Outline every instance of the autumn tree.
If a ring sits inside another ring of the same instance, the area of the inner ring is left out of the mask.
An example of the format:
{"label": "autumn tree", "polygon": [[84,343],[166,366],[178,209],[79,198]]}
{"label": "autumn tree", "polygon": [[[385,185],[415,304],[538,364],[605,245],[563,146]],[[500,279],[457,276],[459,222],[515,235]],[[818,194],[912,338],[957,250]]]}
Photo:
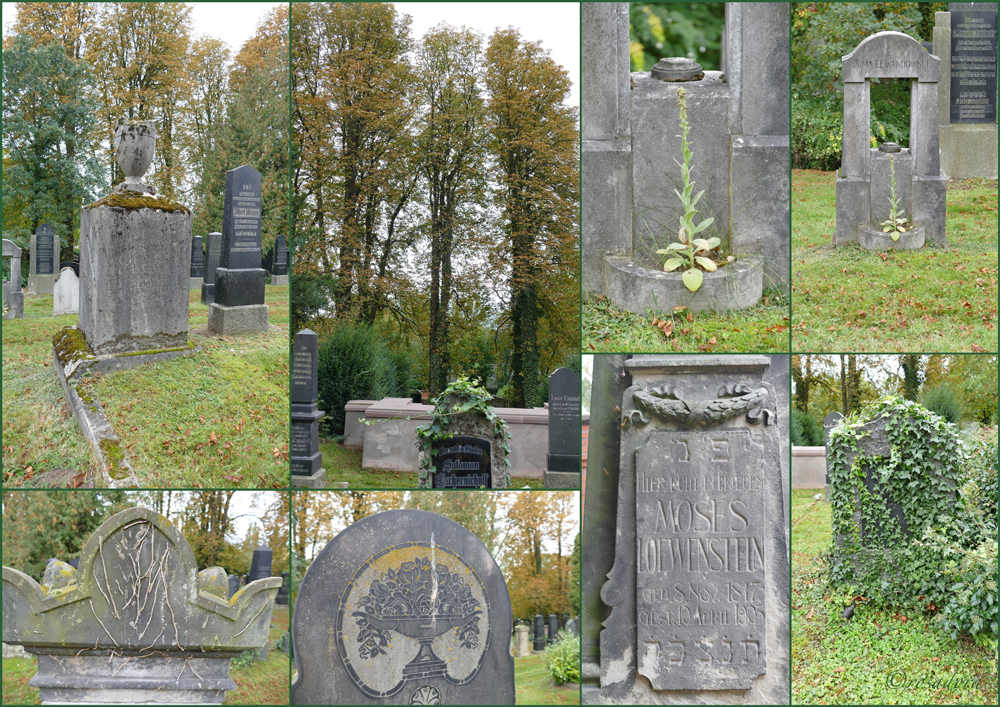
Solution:
{"label": "autumn tree", "polygon": [[921,356],[917,354],[904,354],[900,356],[899,364],[903,372],[903,395],[905,399],[913,401],[917,400],[920,384],[920,372]]}
{"label": "autumn tree", "polygon": [[180,526],[192,549],[199,567],[211,567],[217,565],[217,557],[224,550],[231,528],[230,507],[235,491],[218,491],[199,491],[193,492],[184,509]]}

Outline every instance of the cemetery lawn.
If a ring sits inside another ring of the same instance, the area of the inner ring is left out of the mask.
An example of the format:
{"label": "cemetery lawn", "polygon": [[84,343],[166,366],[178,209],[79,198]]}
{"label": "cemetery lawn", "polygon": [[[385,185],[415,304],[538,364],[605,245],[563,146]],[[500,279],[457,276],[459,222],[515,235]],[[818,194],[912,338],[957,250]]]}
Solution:
{"label": "cemetery lawn", "polygon": [[[930,615],[906,615],[859,605],[850,621],[839,616],[846,604],[831,597],[836,591],[827,584],[827,566],[820,553],[828,551],[832,541],[830,504],[812,498],[823,489],[806,490],[792,490],[792,704],[995,704],[997,700],[997,679],[996,654],[965,639],[953,640]],[[948,682],[966,681],[961,689],[942,685]],[[901,688],[903,677],[910,684]]]}
{"label": "cemetery lawn", "polygon": [[237,689],[226,693],[225,704],[247,705],[252,704],[288,704],[290,697],[290,671],[291,661],[288,655],[277,649],[277,643],[289,629],[290,607],[274,605],[269,634],[270,647],[267,661],[238,658],[231,662],[231,677],[237,685]]}
{"label": "cemetery lawn", "polygon": [[[582,347],[584,353],[737,352],[789,352],[789,309],[787,296],[780,289],[769,289],[756,307],[727,315],[716,313],[690,313],[686,310],[668,313],[648,311],[645,317],[621,309],[603,295],[595,299],[584,298],[582,306]],[[654,319],[667,320],[670,336],[652,323]]]}
{"label": "cemetery lawn", "polygon": [[[408,472],[362,468],[362,451],[348,448],[342,445],[339,439],[332,440],[320,438],[319,449],[323,456],[323,466],[326,471],[327,488],[333,488],[336,482],[348,482],[350,489],[416,489],[418,482],[418,472]],[[540,489],[544,488],[542,479],[528,479],[520,477],[512,477],[513,488],[529,487]]]}
{"label": "cemetery lawn", "polygon": [[868,252],[855,243],[835,248],[830,243],[836,227],[835,172],[792,170],[792,258],[793,346],[795,351],[826,352],[997,352],[997,181],[978,179],[949,181],[947,188],[947,252],[928,245],[917,251]]}
{"label": "cemetery lawn", "polygon": [[580,695],[579,688],[575,689],[549,686],[550,675],[544,666],[544,655],[532,655],[521,657],[515,657],[515,680],[516,704],[521,705],[580,704]]}
{"label": "cemetery lawn", "polygon": [[[165,488],[288,487],[288,287],[267,287],[265,297],[273,330],[267,336],[219,338],[206,331],[208,307],[200,303],[200,291],[190,290],[189,340],[205,349],[190,356],[122,371],[84,376],[81,387],[99,400],[143,486]],[[3,321],[3,483],[7,486],[32,486],[39,473],[56,469],[95,473],[96,463],[66,404],[52,364],[52,338],[60,328],[77,322],[77,315],[51,316],[52,295],[25,296],[25,319]]]}

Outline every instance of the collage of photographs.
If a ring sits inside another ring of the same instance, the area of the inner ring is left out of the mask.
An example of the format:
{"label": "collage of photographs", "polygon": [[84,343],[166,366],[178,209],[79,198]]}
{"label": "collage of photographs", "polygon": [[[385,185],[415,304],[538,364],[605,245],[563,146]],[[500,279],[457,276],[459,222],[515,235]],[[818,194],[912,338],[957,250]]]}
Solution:
{"label": "collage of photographs", "polygon": [[998,701],[998,255],[997,2],[111,2],[2,2],[2,43],[2,704],[465,705],[996,705]]}

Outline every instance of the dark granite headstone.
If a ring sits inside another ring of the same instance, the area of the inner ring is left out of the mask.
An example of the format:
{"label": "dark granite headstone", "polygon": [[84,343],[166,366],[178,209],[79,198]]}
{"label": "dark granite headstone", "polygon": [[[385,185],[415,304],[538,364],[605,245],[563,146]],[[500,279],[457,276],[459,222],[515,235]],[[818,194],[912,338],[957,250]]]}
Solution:
{"label": "dark granite headstone", "polygon": [[551,613],[548,617],[548,643],[551,644],[555,642],[559,629],[559,621],[557,616]]}
{"label": "dark granite headstone", "polygon": [[548,404],[549,418],[548,430],[549,448],[547,456],[547,471],[581,472],[581,416],[580,377],[576,372],[567,368],[559,368],[549,376],[549,400]]}
{"label": "dark granite headstone", "polygon": [[290,596],[290,576],[288,572],[281,573],[282,583],[277,595],[275,603],[278,605],[288,605]]}
{"label": "dark granite headstone", "polygon": [[239,576],[235,575],[228,575],[228,595],[230,599],[238,592],[241,586],[240,580]]}
{"label": "dark granite headstone", "polygon": [[77,557],[75,558],[71,558],[68,563],[69,564],[75,569],[79,569],[79,563],[80,559],[81,558]]}
{"label": "dark granite headstone", "polygon": [[55,251],[55,233],[53,227],[48,224],[42,223],[36,230],[36,250],[34,254],[36,261],[33,267],[36,274],[45,275],[50,275],[54,274]]}
{"label": "dark granite headstone", "polygon": [[278,235],[276,239],[272,269],[272,275],[287,275],[289,267],[287,243],[286,235]]}
{"label": "dark granite headstone", "polygon": [[514,662],[509,650],[511,611],[505,580],[494,558],[473,533],[446,517],[423,511],[401,510],[378,513],[356,522],[330,540],[307,569],[296,600],[292,630],[298,676],[292,686],[291,704],[514,704]]}
{"label": "dark granite headstone", "polygon": [[948,3],[948,9],[951,14],[951,69],[950,92],[950,119],[952,123],[995,123],[997,105],[998,3]]}
{"label": "dark granite headstone", "polygon": [[534,620],[534,625],[533,650],[537,652],[544,651],[546,646],[546,631],[545,620],[543,616],[539,614],[536,614]]}
{"label": "dark granite headstone", "polygon": [[204,272],[204,281],[202,285],[201,303],[209,305],[215,301],[215,283],[216,271],[219,266],[221,257],[221,232],[209,232],[206,237],[206,260]]}
{"label": "dark granite headstone", "polygon": [[191,266],[190,277],[195,278],[203,278],[205,274],[205,260],[203,248],[203,240],[201,236],[194,236],[192,243]]}
{"label": "dark granite headstone", "polygon": [[248,581],[251,582],[271,576],[272,556],[272,550],[264,545],[254,550],[252,559],[250,572],[248,576]]}
{"label": "dark granite headstone", "polygon": [[431,487],[437,489],[463,489],[492,488],[491,453],[490,441],[476,437],[457,435],[448,439],[437,441],[432,446],[437,452],[433,457],[433,468],[431,476]]}
{"label": "dark granite headstone", "polygon": [[322,468],[322,454],[319,450],[318,423],[325,413],[318,409],[318,336],[309,329],[304,329],[295,335],[290,371],[291,382],[290,389],[291,415],[290,444],[290,461],[293,486],[299,481],[312,480],[307,484],[317,488],[325,485],[325,472]]}
{"label": "dark granite headstone", "polygon": [[220,263],[215,276],[215,303],[227,307],[264,304],[265,292],[265,272],[261,266],[261,174],[248,164],[226,172],[226,181]]}

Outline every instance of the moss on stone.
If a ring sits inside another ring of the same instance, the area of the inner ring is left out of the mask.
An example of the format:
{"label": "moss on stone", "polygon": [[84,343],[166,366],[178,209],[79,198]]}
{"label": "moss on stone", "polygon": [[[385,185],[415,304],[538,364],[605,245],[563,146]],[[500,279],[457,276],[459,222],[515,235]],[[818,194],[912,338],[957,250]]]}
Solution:
{"label": "moss on stone", "polygon": [[[195,345],[192,341],[188,340],[187,345],[178,347],[154,349],[129,352],[118,354],[114,354],[114,358],[122,357],[155,354],[182,351],[193,349]],[[160,336],[167,336],[161,333]]]}
{"label": "moss on stone", "polygon": [[57,333],[53,339],[53,344],[56,355],[63,368],[82,360],[90,360],[96,358],[82,331],[74,326],[64,328]]}
{"label": "moss on stone", "polygon": [[116,191],[82,208],[89,209],[105,206],[119,208],[129,211],[136,211],[149,208],[166,212],[176,212],[191,213],[188,208],[164,198],[159,198],[130,191]]}
{"label": "moss on stone", "polygon": [[75,390],[82,401],[87,405],[93,407],[93,399],[91,395],[84,389],[82,385],[78,385]]}
{"label": "moss on stone", "polygon": [[121,447],[116,440],[105,438],[100,441],[99,446],[108,464],[111,477],[115,479],[121,479],[128,475],[127,470],[123,470],[119,468],[119,464],[124,460],[124,453]]}

